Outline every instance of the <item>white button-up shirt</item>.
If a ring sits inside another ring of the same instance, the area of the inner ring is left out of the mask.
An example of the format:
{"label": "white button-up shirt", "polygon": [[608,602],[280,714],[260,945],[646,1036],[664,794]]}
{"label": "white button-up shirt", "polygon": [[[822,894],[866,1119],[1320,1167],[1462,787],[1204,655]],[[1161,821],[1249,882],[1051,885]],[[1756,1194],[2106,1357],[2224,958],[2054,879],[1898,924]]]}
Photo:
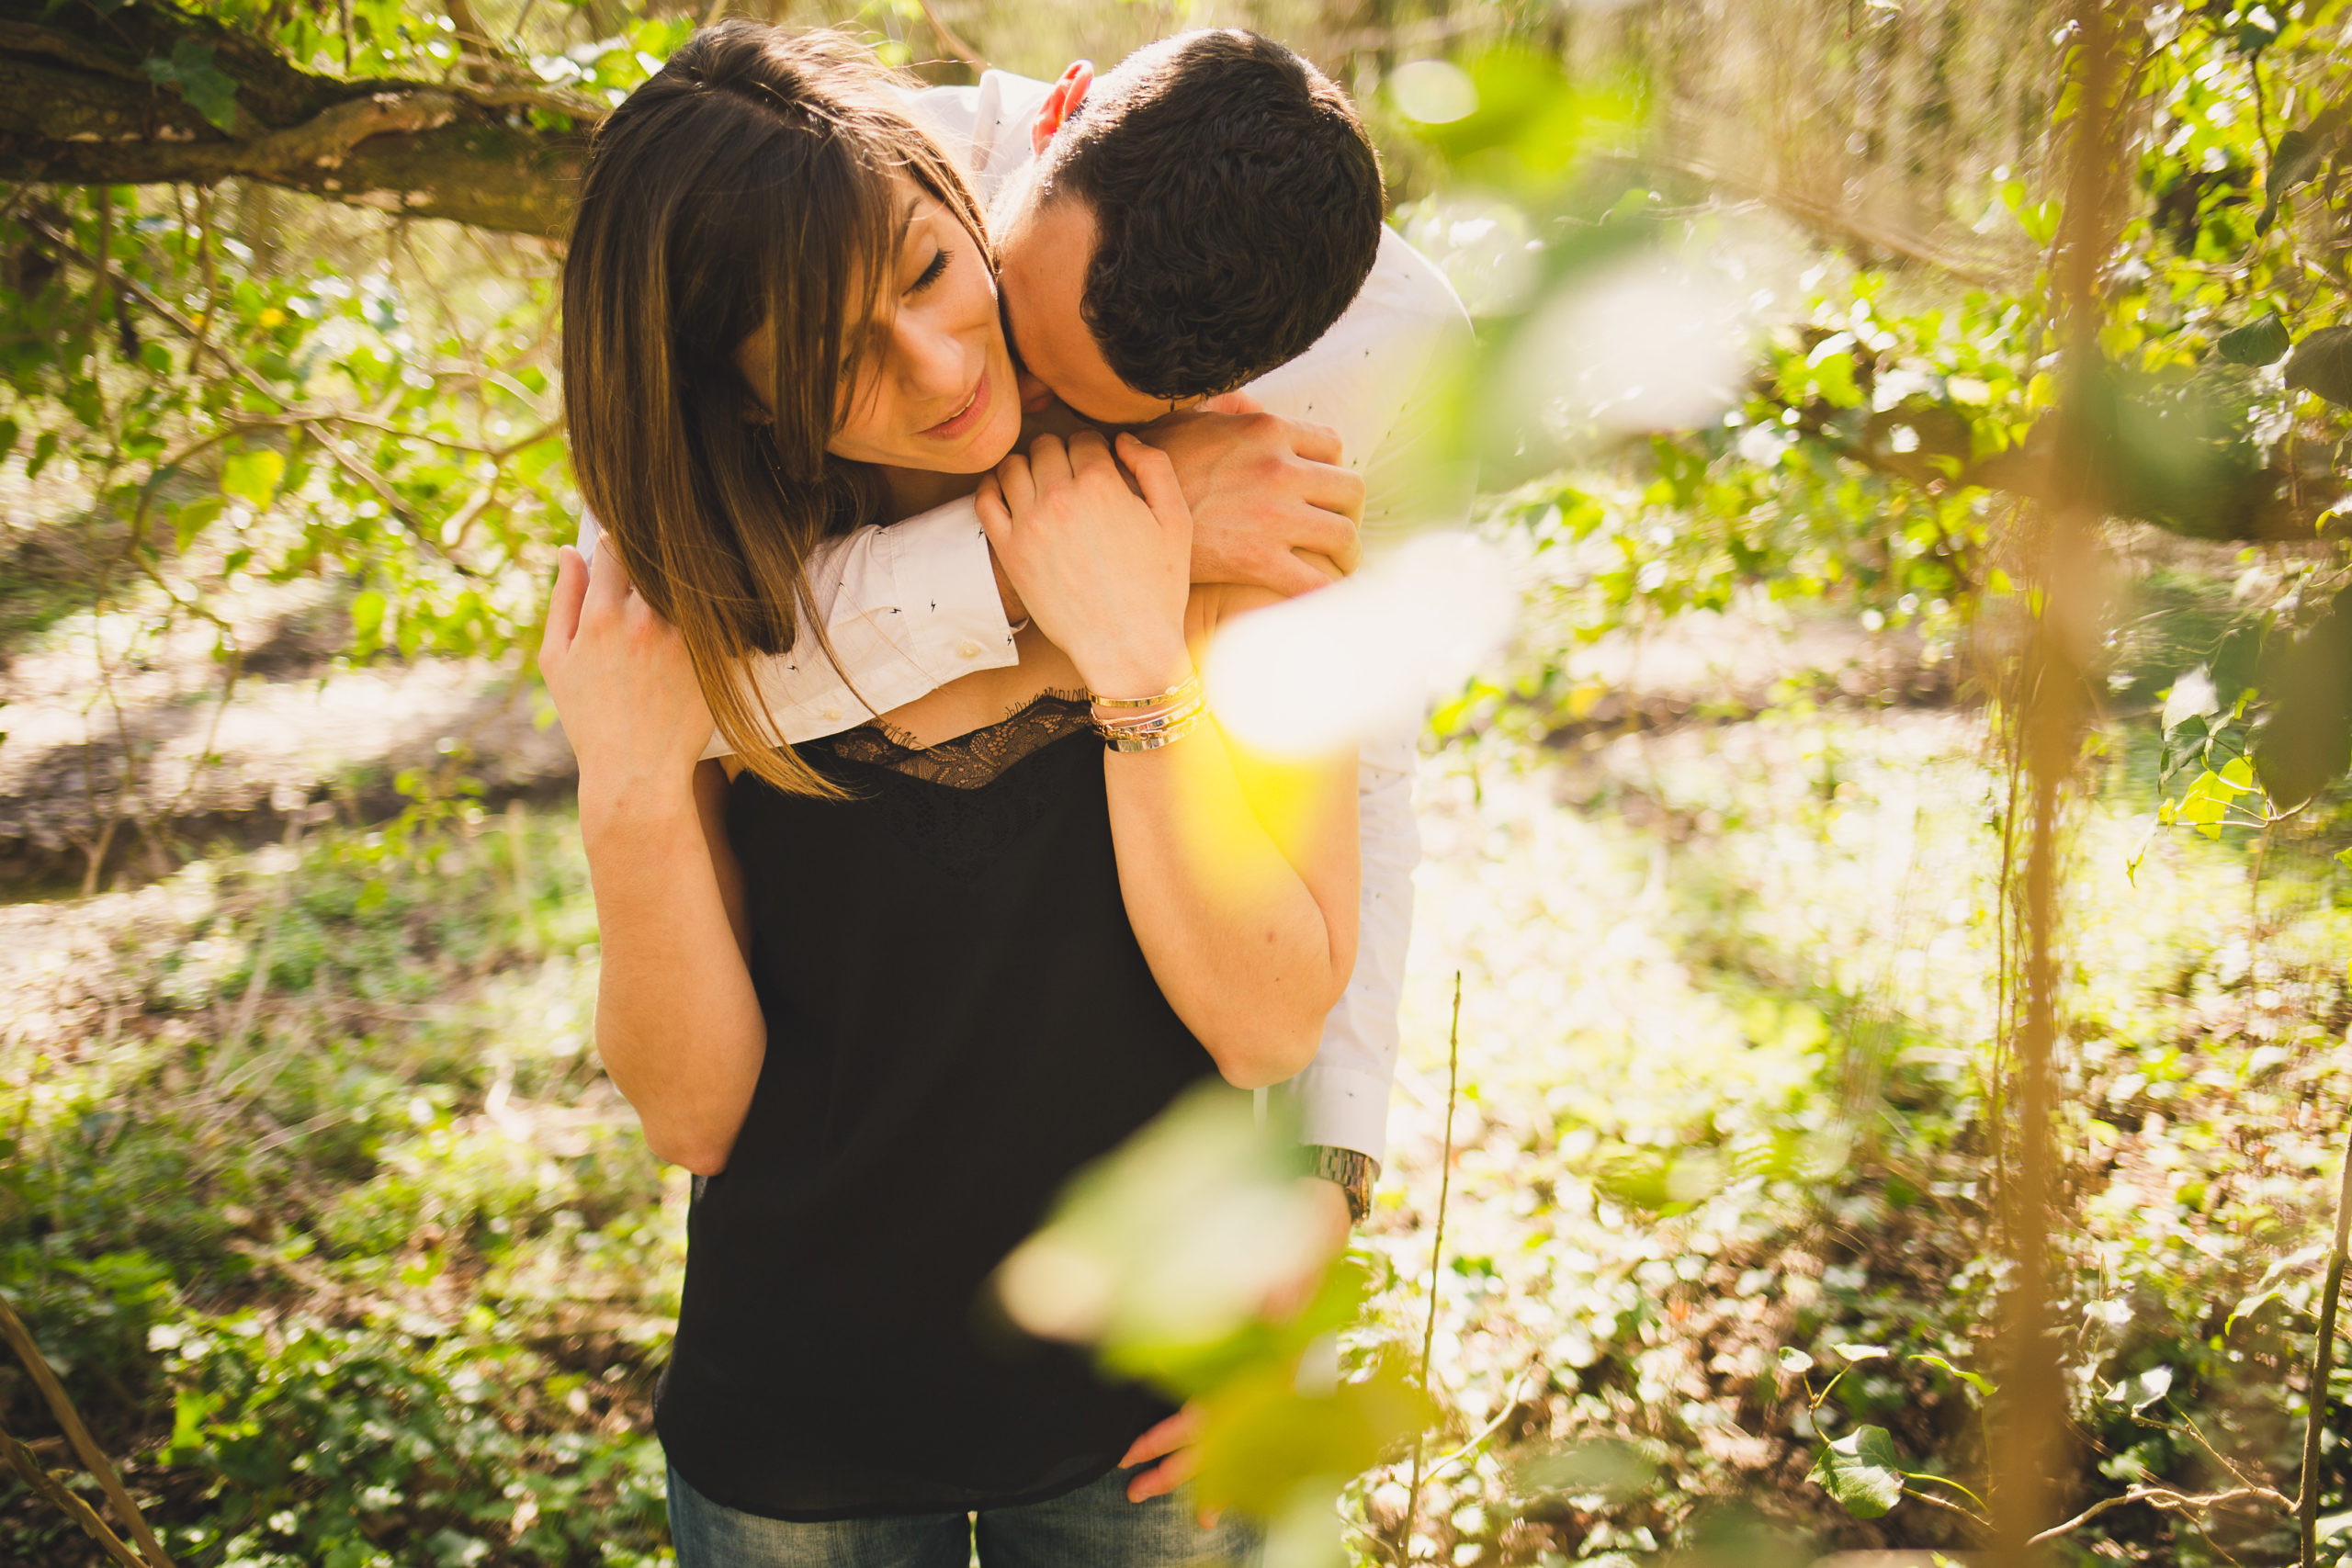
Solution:
{"label": "white button-up shirt", "polygon": [[[808,564],[812,595],[841,665],[836,669],[815,646],[757,661],[755,679],[784,741],[806,741],[863,723],[967,673],[1017,663],[986,539],[968,497],[889,525],[865,527],[817,547]],[[1243,389],[1272,413],[1336,428],[1346,462],[1366,483],[1363,541],[1368,556],[1421,528],[1462,525],[1469,514],[1473,476],[1447,460],[1436,414],[1450,372],[1472,342],[1468,316],[1440,269],[1385,228],[1373,272],[1349,310],[1305,355]],[[1419,844],[1410,802],[1414,737],[1382,737],[1363,746],[1358,792],[1363,863],[1357,966],[1310,1066],[1283,1089],[1298,1116],[1300,1140],[1382,1156],[1398,1042],[1397,1017]],[[927,89],[913,96],[913,107],[964,166],[985,207],[1010,175],[1033,157],[1029,129],[1049,85],[992,70],[977,85]],[[725,756],[729,747],[715,734],[705,757]],[[584,518],[581,546],[591,548],[598,529]]]}

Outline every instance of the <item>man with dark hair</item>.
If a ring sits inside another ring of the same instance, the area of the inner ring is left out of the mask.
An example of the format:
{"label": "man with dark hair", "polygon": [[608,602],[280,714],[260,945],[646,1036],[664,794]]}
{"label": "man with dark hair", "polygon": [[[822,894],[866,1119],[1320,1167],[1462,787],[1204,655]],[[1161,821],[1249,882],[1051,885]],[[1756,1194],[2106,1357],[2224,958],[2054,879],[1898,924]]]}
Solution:
{"label": "man with dark hair", "polygon": [[[967,168],[1000,252],[1001,304],[1021,365],[1024,410],[1048,415],[1057,400],[1096,423],[1130,426],[1170,455],[1193,518],[1193,581],[1260,584],[1290,594],[1325,586],[1329,571],[1419,529],[1466,522],[1473,484],[1447,453],[1440,413],[1472,333],[1464,310],[1440,271],[1385,225],[1378,162],[1359,118],[1340,90],[1294,51],[1244,31],[1191,31],[1137,51],[1099,82],[1083,61],[1049,84],[988,70],[977,85],[920,91],[911,106]],[[967,499],[824,544],[810,558],[809,581],[840,670],[811,648],[758,662],[754,673],[781,739],[797,743],[854,727],[964,675],[1016,662],[1012,625],[1025,615]],[[1336,1251],[1363,1211],[1384,1149],[1418,842],[1410,802],[1415,736],[1368,737],[1361,748],[1362,912],[1357,968],[1310,1067],[1280,1089],[1292,1103]],[[1137,1499],[1170,1490],[1190,1472],[1182,1416],[1140,1439],[1129,1457]]]}
{"label": "man with dark hair", "polygon": [[[1352,106],[1338,87],[1289,49],[1251,33],[1222,28],[1186,34],[1138,50],[1087,92],[1081,64],[1067,73],[1041,126],[1036,156],[992,203],[991,227],[1005,259],[1008,321],[1025,366],[1077,412],[1107,423],[1138,423],[1207,396],[1231,391],[1305,353],[1351,305],[1375,264],[1385,208],[1377,155]],[[1057,310],[1075,276],[1082,276],[1077,311],[1091,343],[1066,332],[1069,312]]]}

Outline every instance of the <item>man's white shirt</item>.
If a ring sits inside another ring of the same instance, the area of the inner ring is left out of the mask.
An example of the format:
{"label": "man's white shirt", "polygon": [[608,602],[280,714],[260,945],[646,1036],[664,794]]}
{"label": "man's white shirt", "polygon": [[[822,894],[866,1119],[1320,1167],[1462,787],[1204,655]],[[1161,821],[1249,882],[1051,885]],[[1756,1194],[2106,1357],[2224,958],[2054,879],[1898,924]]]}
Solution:
{"label": "man's white shirt", "polygon": [[[755,680],[782,740],[798,743],[856,726],[963,675],[1018,662],[983,531],[968,497],[892,525],[862,528],[811,553],[810,590],[839,661],[838,670],[812,645],[756,662]],[[1347,465],[1365,480],[1363,543],[1368,557],[1423,528],[1459,526],[1469,515],[1473,478],[1447,459],[1437,413],[1452,367],[1472,341],[1468,316],[1440,269],[1384,227],[1374,270],[1351,308],[1305,355],[1243,389],[1272,413],[1334,427]],[[1297,1116],[1300,1140],[1382,1156],[1398,1042],[1397,1018],[1419,845],[1410,803],[1415,739],[1400,734],[1363,745],[1358,793],[1363,863],[1361,929],[1355,975],[1329,1021],[1315,1061],[1282,1089]],[[926,89],[912,96],[912,107],[949,151],[958,153],[985,209],[1010,176],[1033,157],[1029,129],[1050,85],[991,70],[976,85]],[[590,550],[598,534],[594,519],[582,519],[582,549]],[[724,756],[730,749],[715,735],[704,757]]]}

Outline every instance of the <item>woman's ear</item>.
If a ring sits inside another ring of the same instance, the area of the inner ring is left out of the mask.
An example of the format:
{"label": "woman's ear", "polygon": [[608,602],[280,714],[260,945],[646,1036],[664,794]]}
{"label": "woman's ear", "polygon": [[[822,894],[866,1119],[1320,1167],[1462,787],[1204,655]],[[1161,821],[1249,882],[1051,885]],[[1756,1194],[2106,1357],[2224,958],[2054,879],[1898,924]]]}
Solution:
{"label": "woman's ear", "polygon": [[1042,153],[1053,136],[1081,104],[1091,87],[1094,73],[1091,62],[1081,60],[1071,63],[1056,82],[1034,118],[1032,128],[1033,152]]}

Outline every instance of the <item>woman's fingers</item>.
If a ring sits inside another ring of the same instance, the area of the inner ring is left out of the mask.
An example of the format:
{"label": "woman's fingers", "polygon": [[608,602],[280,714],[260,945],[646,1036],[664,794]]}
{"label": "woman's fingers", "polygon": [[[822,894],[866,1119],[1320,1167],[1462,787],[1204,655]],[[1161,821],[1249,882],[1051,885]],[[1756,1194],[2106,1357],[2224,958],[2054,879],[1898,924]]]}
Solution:
{"label": "woman's fingers", "polygon": [[1035,479],[1029,459],[1016,453],[1006,457],[1000,463],[993,476],[1008,512],[1015,515],[1026,513],[1034,503],[1036,491]]}
{"label": "woman's fingers", "polygon": [[1042,489],[1072,480],[1072,471],[1069,449],[1059,437],[1048,434],[1038,437],[1030,448],[1029,462],[1038,486]]}
{"label": "woman's fingers", "polygon": [[973,500],[984,532],[998,549],[1000,559],[1002,555],[1004,538],[1012,527],[1012,517],[997,477],[994,473],[984,476]]}
{"label": "woman's fingers", "polygon": [[1116,471],[1109,443],[1100,432],[1084,430],[1073,434],[1067,442],[1068,461],[1074,478],[1083,480],[1092,478],[1108,478]]}
{"label": "woman's fingers", "polygon": [[1169,457],[1131,434],[1122,434],[1119,439],[1119,456],[1141,489],[1144,499],[1162,525],[1190,527],[1191,514]]}
{"label": "woman's fingers", "polygon": [[564,546],[559,549],[558,574],[547,615],[538,658],[543,671],[551,661],[560,664],[576,635],[580,615],[589,584],[589,575],[585,561],[571,546]]}
{"label": "woman's fingers", "polygon": [[605,542],[596,549],[596,564],[589,571],[583,610],[611,611],[619,608],[627,600],[632,589],[631,581],[616,550]]}

